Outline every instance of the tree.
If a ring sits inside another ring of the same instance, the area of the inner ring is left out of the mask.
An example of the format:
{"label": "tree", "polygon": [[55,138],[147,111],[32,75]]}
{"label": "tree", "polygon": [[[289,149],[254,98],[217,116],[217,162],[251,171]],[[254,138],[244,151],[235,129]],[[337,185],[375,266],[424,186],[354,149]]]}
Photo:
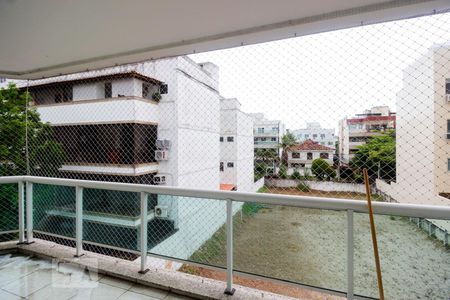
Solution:
{"label": "tree", "polygon": [[395,181],[396,177],[396,153],[395,132],[393,129],[378,136],[374,136],[363,145],[359,146],[357,151],[351,162],[351,166],[360,170],[367,168],[371,179],[379,177],[388,181]]}
{"label": "tree", "polygon": [[296,141],[297,143],[295,136],[291,133],[289,132],[282,136],[282,137],[280,145],[279,145],[282,149],[282,162],[281,160],[282,165],[288,166],[287,165],[287,148],[288,148],[296,144]]}
{"label": "tree", "polygon": [[[35,109],[29,107],[31,99],[30,95],[25,92],[21,92],[14,84],[10,84],[6,89],[0,89],[0,176],[24,175],[28,174],[33,175],[38,175],[55,176],[58,169],[61,165],[64,157],[64,152],[62,146],[52,139],[52,131],[50,126],[40,121],[39,115]],[[0,185],[0,207],[4,212],[0,219],[0,230],[5,230],[16,229],[17,203],[17,185]]]}
{"label": "tree", "polygon": [[[0,176],[19,175],[23,175],[28,174],[28,168],[30,175],[40,175],[55,176],[64,159],[64,152],[62,146],[52,138],[52,130],[49,124],[41,122],[39,114],[34,107],[30,107],[31,96],[26,92],[21,92],[14,84],[10,84],[7,89],[0,89]],[[27,153],[29,158],[27,163]]]}
{"label": "tree", "polygon": [[319,180],[330,179],[334,178],[336,176],[336,172],[334,170],[327,161],[321,158],[316,158],[318,159],[313,160],[312,164],[311,171],[315,177]]}

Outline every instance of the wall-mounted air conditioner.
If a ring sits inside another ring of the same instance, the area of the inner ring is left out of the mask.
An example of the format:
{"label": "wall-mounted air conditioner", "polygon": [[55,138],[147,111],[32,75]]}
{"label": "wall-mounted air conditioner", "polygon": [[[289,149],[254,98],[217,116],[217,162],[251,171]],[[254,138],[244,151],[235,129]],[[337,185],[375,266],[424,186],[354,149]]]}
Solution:
{"label": "wall-mounted air conditioner", "polygon": [[167,206],[163,206],[157,205],[159,206],[155,206],[155,211],[154,209],[155,217],[160,218],[168,218],[169,214],[169,211]]}
{"label": "wall-mounted air conditioner", "polygon": [[167,150],[156,150],[155,153],[155,159],[158,161],[164,161],[168,160],[169,156],[169,151]]}
{"label": "wall-mounted air conditioner", "polygon": [[170,150],[171,145],[171,141],[166,139],[158,139],[157,141],[156,139],[156,144],[155,144],[157,149],[162,150]]}
{"label": "wall-mounted air conditioner", "polygon": [[164,175],[154,175],[153,179],[153,183],[156,185],[162,185],[166,184],[166,176]]}

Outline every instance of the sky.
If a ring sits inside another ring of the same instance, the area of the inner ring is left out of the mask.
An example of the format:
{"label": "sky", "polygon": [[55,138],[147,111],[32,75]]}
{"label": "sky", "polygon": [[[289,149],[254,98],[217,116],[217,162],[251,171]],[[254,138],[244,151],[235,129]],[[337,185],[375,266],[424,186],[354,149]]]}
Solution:
{"label": "sky", "polygon": [[220,67],[220,93],[226,98],[236,98],[242,103],[242,110],[248,113],[263,112],[269,119],[281,119],[289,129],[305,128],[307,122],[318,121],[324,127],[337,129],[339,120],[378,105],[387,105],[396,112],[396,95],[403,86],[403,70],[436,44],[450,43],[450,13],[364,26],[254,45],[189,55],[196,62],[211,61]]}

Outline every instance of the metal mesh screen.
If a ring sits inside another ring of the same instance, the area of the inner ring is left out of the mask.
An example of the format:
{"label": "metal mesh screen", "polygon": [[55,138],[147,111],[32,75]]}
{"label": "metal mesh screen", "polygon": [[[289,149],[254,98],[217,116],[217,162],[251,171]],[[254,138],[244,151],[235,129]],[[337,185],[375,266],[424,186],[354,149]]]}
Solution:
{"label": "metal mesh screen", "polygon": [[0,241],[14,240],[18,238],[18,188],[17,184],[0,184],[0,211],[2,212],[0,215]]}
{"label": "metal mesh screen", "polygon": [[[366,196],[362,170],[368,168],[372,197],[376,201],[439,205],[450,206],[450,11],[443,11],[432,15],[305,36],[211,52],[154,60],[30,81],[7,80],[0,91],[0,176],[25,175],[208,189],[364,200]],[[149,253],[223,267],[225,205],[223,201],[151,194],[148,199]],[[83,199],[84,247],[105,254],[127,257],[139,249],[140,199],[138,193],[85,189]],[[73,245],[75,188],[34,185],[35,230],[41,237]],[[262,209],[249,204],[236,206],[236,229],[247,234],[245,226],[266,218],[281,228],[310,231],[319,246],[331,243],[330,248],[340,252],[342,247],[330,241],[328,227],[312,228],[314,220],[329,222],[337,213],[320,213],[316,218],[303,209],[288,211],[300,221],[285,219],[281,208]],[[398,225],[427,245],[433,244],[441,257],[448,257],[450,225],[443,221],[429,223],[412,219]],[[17,230],[17,186],[0,185],[0,204],[1,214],[0,231]],[[243,269],[284,279],[290,274],[273,274],[263,268],[253,269],[241,264]],[[259,231],[261,242],[274,240],[274,232]],[[326,286],[316,278],[305,278],[307,284]],[[331,288],[341,289],[345,282],[340,278]],[[377,222],[390,225],[391,219],[379,218]],[[423,237],[430,227],[438,233]],[[340,264],[330,266],[330,270],[343,270]],[[357,292],[373,294],[372,287]],[[249,245],[245,239],[240,239],[241,247]],[[395,233],[385,237],[396,240]],[[296,247],[289,250],[298,254]]]}

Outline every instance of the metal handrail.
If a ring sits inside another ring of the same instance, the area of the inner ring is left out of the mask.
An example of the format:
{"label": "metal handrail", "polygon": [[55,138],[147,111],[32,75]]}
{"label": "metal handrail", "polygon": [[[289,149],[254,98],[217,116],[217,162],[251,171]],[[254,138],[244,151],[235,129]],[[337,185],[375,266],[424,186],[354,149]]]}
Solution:
{"label": "metal handrail", "polygon": [[[369,299],[365,297],[354,295],[354,226],[353,217],[354,213],[368,213],[367,202],[357,200],[285,195],[222,191],[218,190],[208,190],[163,186],[93,181],[29,176],[10,176],[8,177],[0,177],[0,184],[18,183],[19,227],[19,242],[31,243],[33,239],[33,183],[75,187],[76,191],[76,235],[74,239],[76,243],[76,256],[82,255],[83,249],[82,245],[88,241],[83,241],[83,188],[113,190],[140,193],[141,218],[144,218],[147,211],[147,194],[158,194],[226,201],[226,249],[227,261],[226,265],[227,279],[225,293],[230,295],[234,294],[233,281],[233,274],[244,274],[233,269],[233,213],[232,202],[249,202],[273,205],[278,205],[328,210],[345,211],[347,220],[346,245],[347,259],[346,266],[347,292],[334,291],[326,288],[308,286],[300,283],[298,285],[314,290],[321,291],[347,297],[347,299]],[[439,206],[397,203],[376,202],[372,204],[374,213],[379,214],[432,219],[450,220],[450,206]],[[154,256],[160,256],[148,251],[146,242],[147,230],[147,222],[140,222],[140,252],[141,256],[140,273],[146,273],[147,255]],[[254,277],[277,281],[276,279],[253,274]],[[204,267],[210,267],[205,264],[195,263]],[[26,215],[26,232],[25,229],[25,220],[24,215]],[[24,202],[26,194],[26,207]]]}
{"label": "metal handrail", "polygon": [[[359,213],[368,213],[366,201],[348,199],[317,197],[253,193],[233,191],[228,191],[197,189],[168,186],[162,186],[109,182],[68,179],[30,176],[9,176],[7,177],[0,177],[0,184],[5,183],[31,182],[33,183],[87,188],[112,190],[132,192],[143,192],[151,194],[161,194],[173,196],[179,196],[201,198],[213,200],[231,200],[237,202],[249,202],[273,205],[292,206],[296,207],[322,209],[343,211],[350,210]],[[373,207],[374,213],[382,215],[392,215],[409,217],[450,220],[450,206],[446,206],[400,203],[378,202],[374,202]]]}

